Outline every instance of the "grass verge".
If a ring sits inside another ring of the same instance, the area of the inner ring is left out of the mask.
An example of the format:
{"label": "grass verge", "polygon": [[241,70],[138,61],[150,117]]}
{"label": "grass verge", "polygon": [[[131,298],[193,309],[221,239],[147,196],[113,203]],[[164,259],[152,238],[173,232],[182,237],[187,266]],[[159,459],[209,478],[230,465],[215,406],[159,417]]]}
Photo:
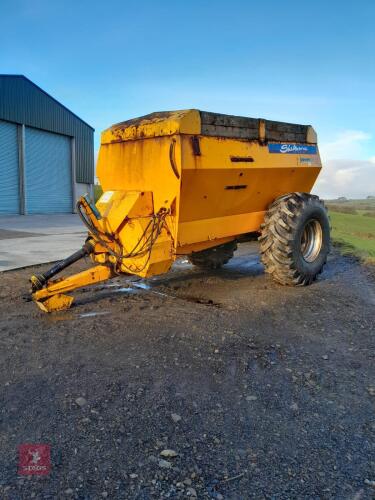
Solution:
{"label": "grass verge", "polygon": [[360,213],[354,214],[330,211],[331,224],[332,228],[332,240],[334,244],[338,245],[344,254],[354,255],[366,263],[375,264],[375,217]]}

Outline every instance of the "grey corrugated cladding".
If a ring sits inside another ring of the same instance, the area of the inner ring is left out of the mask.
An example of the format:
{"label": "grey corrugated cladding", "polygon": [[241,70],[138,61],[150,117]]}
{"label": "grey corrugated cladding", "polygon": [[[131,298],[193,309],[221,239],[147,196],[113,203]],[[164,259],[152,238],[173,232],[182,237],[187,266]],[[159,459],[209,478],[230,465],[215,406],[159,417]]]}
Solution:
{"label": "grey corrugated cladding", "polygon": [[0,75],[0,119],[17,123],[69,136],[75,137],[76,169],[76,181],[84,183],[94,183],[94,164],[93,141],[94,129],[23,75]]}

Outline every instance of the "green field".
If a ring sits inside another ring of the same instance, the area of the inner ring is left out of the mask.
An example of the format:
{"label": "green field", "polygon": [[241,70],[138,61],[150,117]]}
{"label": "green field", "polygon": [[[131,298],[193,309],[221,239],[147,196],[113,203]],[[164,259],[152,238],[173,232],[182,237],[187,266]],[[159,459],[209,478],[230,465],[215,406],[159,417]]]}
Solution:
{"label": "green field", "polygon": [[375,199],[367,199],[365,200],[353,200],[337,201],[339,200],[326,201],[331,220],[333,243],[338,245],[343,253],[355,255],[367,263],[375,263]]}

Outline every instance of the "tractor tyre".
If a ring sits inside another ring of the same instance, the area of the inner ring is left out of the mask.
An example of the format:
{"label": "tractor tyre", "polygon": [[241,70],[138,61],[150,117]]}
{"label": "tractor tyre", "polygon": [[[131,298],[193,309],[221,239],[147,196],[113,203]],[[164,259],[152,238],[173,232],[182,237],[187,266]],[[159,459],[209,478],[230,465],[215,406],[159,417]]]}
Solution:
{"label": "tractor tyre", "polygon": [[322,270],[330,250],[330,224],[327,210],[323,202],[317,196],[305,193],[290,193],[275,200],[270,206],[265,216],[264,222],[261,226],[260,245],[261,259],[266,271],[272,276],[274,280],[283,285],[303,286],[311,284]]}
{"label": "tractor tyre", "polygon": [[217,269],[221,267],[227,263],[233,256],[236,249],[237,249],[237,245],[235,241],[230,241],[232,242],[225,243],[216,247],[211,248],[201,251],[191,253],[188,258],[190,263],[200,268],[208,270]]}

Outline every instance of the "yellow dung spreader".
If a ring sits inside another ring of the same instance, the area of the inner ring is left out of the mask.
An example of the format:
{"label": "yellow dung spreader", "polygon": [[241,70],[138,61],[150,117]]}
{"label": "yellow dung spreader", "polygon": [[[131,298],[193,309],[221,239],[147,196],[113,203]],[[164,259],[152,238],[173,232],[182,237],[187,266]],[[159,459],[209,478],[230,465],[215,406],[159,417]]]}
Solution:
{"label": "yellow dung spreader", "polygon": [[[31,277],[33,299],[42,310],[49,312],[68,308],[74,299],[67,292],[123,274],[137,275],[145,278],[167,272],[178,255],[187,255],[191,263],[202,268],[214,269],[224,265],[233,255],[238,243],[259,238],[261,258],[266,270],[277,282],[287,285],[308,285],[317,277],[326,261],[330,246],[329,221],[323,202],[316,196],[309,194],[321,169],[316,133],[311,126],[220,114],[192,109],[188,110],[154,113],[114,125],[102,133],[97,170],[103,193],[95,206],[86,195],[77,202],[77,210],[88,230],[88,236],[81,250],[55,265],[46,273]],[[54,276],[74,262],[89,254],[94,266],[73,276],[52,280]]]}

